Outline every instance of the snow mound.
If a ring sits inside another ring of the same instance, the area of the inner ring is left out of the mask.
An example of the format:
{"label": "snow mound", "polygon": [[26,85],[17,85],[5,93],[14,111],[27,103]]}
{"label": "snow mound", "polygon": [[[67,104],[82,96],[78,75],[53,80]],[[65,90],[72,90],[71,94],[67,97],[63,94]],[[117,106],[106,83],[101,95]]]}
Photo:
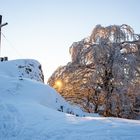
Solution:
{"label": "snow mound", "polygon": [[[5,101],[9,103],[9,102],[16,103],[32,103],[36,103],[36,104],[51,108],[59,111],[74,114],[78,116],[82,116],[88,114],[83,112],[80,108],[76,107],[73,106],[66,102],[54,89],[47,85],[43,84],[40,78],[40,68],[39,70],[40,64],[35,60],[30,60],[25,59],[27,60],[17,60],[2,62],[0,64],[0,99]],[[27,72],[28,69],[31,72]]]}
{"label": "snow mound", "polygon": [[5,101],[15,103],[13,102],[20,103],[35,103],[41,105],[61,111],[66,112],[70,112],[74,114],[81,115],[85,114],[80,109],[75,107],[75,108],[69,104],[53,89],[47,85],[44,84],[40,82],[35,81],[30,79],[25,78],[19,79],[21,78],[17,78],[2,76],[0,74],[0,92],[0,99]]}

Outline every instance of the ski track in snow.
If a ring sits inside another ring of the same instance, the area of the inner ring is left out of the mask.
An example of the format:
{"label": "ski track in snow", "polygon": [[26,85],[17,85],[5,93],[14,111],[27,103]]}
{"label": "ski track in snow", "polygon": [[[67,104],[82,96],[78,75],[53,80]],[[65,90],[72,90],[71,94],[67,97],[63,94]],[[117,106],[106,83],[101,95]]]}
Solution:
{"label": "ski track in snow", "polygon": [[3,103],[0,102],[0,140],[2,136],[2,140],[4,138],[8,138],[10,139],[12,137],[19,135],[19,134],[21,131],[23,127],[22,126],[22,121],[21,116],[16,108],[16,107],[11,104],[7,104]]}

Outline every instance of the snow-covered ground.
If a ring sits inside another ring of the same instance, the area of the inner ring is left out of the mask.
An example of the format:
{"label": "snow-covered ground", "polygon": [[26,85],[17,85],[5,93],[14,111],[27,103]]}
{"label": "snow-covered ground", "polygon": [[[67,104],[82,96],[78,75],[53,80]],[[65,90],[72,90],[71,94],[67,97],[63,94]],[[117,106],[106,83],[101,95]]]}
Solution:
{"label": "snow-covered ground", "polygon": [[[65,101],[55,90],[48,86],[42,83],[32,79],[26,76],[21,78],[19,72],[12,72],[15,70],[14,65],[15,61],[11,61],[7,62],[1,62],[0,65],[0,140],[140,140],[140,121],[123,119],[115,118],[93,117],[88,116],[78,108],[72,106]],[[77,115],[81,116],[85,115],[86,117],[76,117],[75,115],[71,115],[64,112],[72,112]],[[22,60],[16,62],[16,66],[22,64]],[[63,113],[56,110],[62,110],[63,108]]]}

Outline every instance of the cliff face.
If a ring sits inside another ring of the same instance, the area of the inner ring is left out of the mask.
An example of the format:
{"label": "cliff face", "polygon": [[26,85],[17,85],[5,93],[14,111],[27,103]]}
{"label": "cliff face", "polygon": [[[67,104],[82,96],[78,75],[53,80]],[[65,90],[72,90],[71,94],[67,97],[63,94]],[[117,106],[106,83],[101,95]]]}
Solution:
{"label": "cliff face", "polygon": [[113,116],[127,118],[136,119],[140,119],[140,36],[134,33],[133,29],[127,25],[122,25],[120,26],[114,25],[106,27],[102,27],[101,25],[97,25],[94,29],[89,37],[82,40],[78,42],[74,42],[70,48],[70,52],[72,60],[72,62],[69,62],[66,66],[60,67],[55,71],[49,79],[48,83],[53,87],[68,101],[79,106],[84,110],[88,112],[97,112],[102,115],[107,116]]}

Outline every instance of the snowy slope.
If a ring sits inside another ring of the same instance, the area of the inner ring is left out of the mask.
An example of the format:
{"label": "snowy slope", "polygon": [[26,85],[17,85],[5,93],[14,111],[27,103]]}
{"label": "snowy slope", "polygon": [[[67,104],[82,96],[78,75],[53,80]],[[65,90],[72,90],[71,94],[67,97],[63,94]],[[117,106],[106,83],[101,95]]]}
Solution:
{"label": "snowy slope", "polygon": [[[43,81],[39,80],[39,76],[40,72],[38,69],[39,64],[40,65],[37,61],[33,60],[15,60],[13,61],[1,62],[0,65],[0,99],[5,100],[6,100],[9,102],[27,102],[35,102],[38,104],[39,104],[58,110],[65,112],[70,112],[76,115],[76,114],[81,116],[86,115],[80,108],[76,107],[74,107],[69,104],[53,89],[47,85],[43,84],[42,82]],[[26,68],[30,65],[34,66],[33,67],[31,72],[30,73],[26,73]],[[25,67],[25,69],[20,69],[19,66],[21,67]],[[40,81],[41,81],[41,82],[37,82]]]}
{"label": "snowy slope", "polygon": [[72,115],[57,111],[57,110],[61,110],[62,105],[64,112],[72,112],[81,116],[86,114],[79,109],[80,108],[75,108],[67,103],[65,100],[50,87],[34,80],[27,78],[19,77],[19,73],[12,70],[16,68],[11,64],[16,62],[17,65],[22,62],[16,61],[12,61],[6,64],[0,64],[0,140],[86,140],[134,140],[140,140],[140,121],[113,118],[91,117],[77,117]]}

